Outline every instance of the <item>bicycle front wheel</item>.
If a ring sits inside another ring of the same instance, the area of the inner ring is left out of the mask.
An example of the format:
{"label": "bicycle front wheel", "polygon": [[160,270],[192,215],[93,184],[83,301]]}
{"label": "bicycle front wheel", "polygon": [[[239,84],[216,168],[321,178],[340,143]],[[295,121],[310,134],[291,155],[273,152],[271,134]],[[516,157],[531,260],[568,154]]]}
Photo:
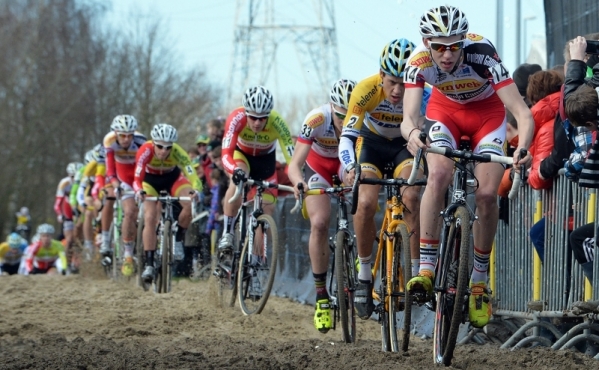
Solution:
{"label": "bicycle front wheel", "polygon": [[248,231],[254,235],[253,245],[249,245],[249,234],[246,240],[241,255],[239,263],[239,274],[237,278],[238,286],[238,295],[242,312],[246,315],[261,313],[267,302],[275,278],[278,253],[278,232],[276,224],[274,220],[270,215],[262,214],[257,218],[258,226],[254,231]]}
{"label": "bicycle front wheel", "polygon": [[444,233],[441,243],[443,253],[439,262],[440,266],[437,273],[437,285],[439,289],[436,294],[436,310],[434,326],[434,345],[433,354],[435,363],[442,364],[449,366],[455,349],[459,327],[464,319],[469,270],[470,232],[470,214],[464,206],[459,206],[454,210],[448,232]]}
{"label": "bicycle front wheel", "polygon": [[[411,277],[411,262],[410,237],[406,224],[400,224],[394,233],[393,252],[390,281],[392,294],[389,300],[389,333],[392,352],[398,352],[400,348],[404,353],[408,350],[410,334],[412,295],[406,294],[405,286]],[[404,311],[403,332],[401,336],[401,341],[398,341],[399,324],[397,326],[397,312]]]}
{"label": "bicycle front wheel", "polygon": [[332,294],[336,294],[338,307],[342,329],[344,342],[349,343],[354,343],[356,338],[356,325],[354,305],[354,295],[356,284],[357,274],[355,270],[355,254],[352,247],[348,242],[348,236],[346,232],[342,231],[338,231],[336,235],[335,254],[335,267],[336,291]]}
{"label": "bicycle front wheel", "polygon": [[164,222],[164,229],[163,240],[161,248],[161,284],[160,293],[166,293],[170,292],[171,284],[171,271],[172,249],[172,238],[171,221],[168,220]]}

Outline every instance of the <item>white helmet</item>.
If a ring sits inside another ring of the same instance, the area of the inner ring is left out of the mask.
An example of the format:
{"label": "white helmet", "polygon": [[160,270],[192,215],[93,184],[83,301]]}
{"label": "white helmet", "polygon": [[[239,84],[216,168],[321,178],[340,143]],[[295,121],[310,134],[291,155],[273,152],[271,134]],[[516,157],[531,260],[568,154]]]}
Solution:
{"label": "white helmet", "polygon": [[19,212],[20,215],[23,216],[29,216],[29,209],[26,207],[21,207],[20,211]]}
{"label": "white helmet", "polygon": [[84,165],[86,165],[90,162],[94,160],[95,160],[94,149],[91,149],[85,153],[84,160]]}
{"label": "white helmet", "polygon": [[330,102],[342,108],[347,109],[349,104],[350,96],[354,88],[355,88],[356,82],[351,80],[344,79],[340,79],[334,83],[331,89],[330,94]]}
{"label": "white helmet", "polygon": [[67,171],[68,176],[73,176],[76,174],[77,170],[76,166],[76,162],[72,162],[68,164],[66,168],[66,173]]}
{"label": "white helmet", "polygon": [[53,226],[49,224],[45,223],[38,226],[37,230],[37,234],[54,234],[55,230]]}
{"label": "white helmet", "polygon": [[83,167],[84,167],[83,163],[79,162],[74,162],[75,168],[75,172],[77,172]]}
{"label": "white helmet", "polygon": [[151,132],[151,137],[153,141],[160,141],[169,142],[173,143],[177,141],[178,137],[177,130],[172,126],[165,123],[161,123],[154,126]]}
{"label": "white helmet", "polygon": [[102,162],[104,159],[105,161],[105,149],[103,145],[104,144],[97,144],[93,149],[93,160],[95,160],[97,162]]}
{"label": "white helmet", "polygon": [[269,90],[262,86],[257,86],[248,89],[245,93],[242,100],[242,104],[246,111],[254,112],[257,114],[269,114],[273,107],[274,101],[272,95]]}
{"label": "white helmet", "polygon": [[111,130],[118,132],[122,132],[131,133],[136,130],[138,126],[137,121],[134,116],[130,115],[117,115],[113,120],[111,126]]}
{"label": "white helmet", "polygon": [[420,33],[424,38],[441,37],[447,37],[456,35],[465,34],[468,32],[468,22],[464,13],[459,9],[452,6],[446,5],[433,8],[425,12],[422,16],[420,22]]}

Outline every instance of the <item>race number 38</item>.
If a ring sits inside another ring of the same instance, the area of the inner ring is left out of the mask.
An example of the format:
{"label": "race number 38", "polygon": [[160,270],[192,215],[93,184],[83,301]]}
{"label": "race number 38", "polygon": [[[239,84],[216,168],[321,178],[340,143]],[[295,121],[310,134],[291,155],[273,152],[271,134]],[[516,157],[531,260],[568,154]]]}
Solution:
{"label": "race number 38", "polygon": [[494,85],[504,81],[510,77],[508,70],[504,67],[502,63],[499,63],[489,68],[490,72],[492,73]]}

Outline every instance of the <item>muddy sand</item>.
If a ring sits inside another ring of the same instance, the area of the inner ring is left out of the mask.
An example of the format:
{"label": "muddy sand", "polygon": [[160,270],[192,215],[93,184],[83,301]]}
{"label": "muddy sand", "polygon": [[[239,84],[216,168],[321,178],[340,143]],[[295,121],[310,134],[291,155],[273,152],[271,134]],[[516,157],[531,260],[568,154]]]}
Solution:
{"label": "muddy sand", "polygon": [[[161,295],[143,291],[132,282],[112,282],[96,272],[75,276],[0,276],[0,303],[3,313],[0,317],[0,369],[285,369],[432,369],[432,341],[412,337],[408,355],[380,351],[380,327],[374,320],[358,321],[358,342],[351,345],[342,343],[340,330],[322,335],[314,329],[312,323],[313,307],[299,304],[284,298],[271,297],[262,315],[244,316],[238,307],[226,309],[220,305],[211,282],[193,282],[185,280],[173,284],[172,293]],[[598,369],[599,362],[576,351],[554,351],[544,348],[524,349],[516,351],[502,350],[495,344],[458,346],[451,369]]]}

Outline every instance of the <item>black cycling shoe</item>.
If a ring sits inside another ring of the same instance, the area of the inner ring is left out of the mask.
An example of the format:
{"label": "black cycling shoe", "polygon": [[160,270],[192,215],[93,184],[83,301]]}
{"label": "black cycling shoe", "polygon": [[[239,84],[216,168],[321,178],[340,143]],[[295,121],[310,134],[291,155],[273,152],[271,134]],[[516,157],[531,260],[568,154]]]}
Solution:
{"label": "black cycling shoe", "polygon": [[375,307],[373,302],[372,293],[372,283],[370,282],[359,281],[354,297],[354,301],[356,310],[359,317],[364,320],[369,319],[373,312]]}

